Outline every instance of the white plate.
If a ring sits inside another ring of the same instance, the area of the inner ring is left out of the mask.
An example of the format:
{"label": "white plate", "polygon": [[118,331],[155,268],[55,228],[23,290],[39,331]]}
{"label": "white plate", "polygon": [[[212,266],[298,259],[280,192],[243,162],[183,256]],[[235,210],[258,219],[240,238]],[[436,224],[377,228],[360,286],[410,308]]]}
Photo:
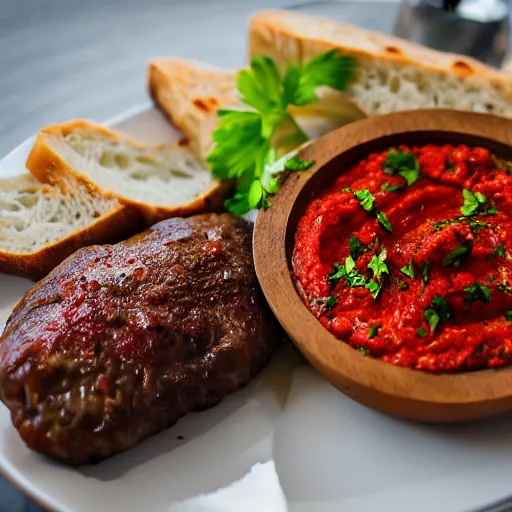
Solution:
{"label": "white plate", "polygon": [[[44,459],[26,449],[11,424],[7,409],[0,405],[0,467],[6,476],[34,499],[49,509],[70,512],[110,511],[195,512],[211,511],[228,512],[342,511],[466,512],[501,499],[512,493],[512,440],[511,417],[470,426],[435,427],[401,422],[374,412],[350,400],[322,380],[290,347],[285,347],[273,360],[267,369],[246,388],[226,398],[220,405],[206,412],[190,414],[173,427],[129,451],[95,466],[71,469]],[[116,120],[115,126],[147,142],[166,143],[177,135],[160,113],[150,107]],[[0,321],[3,325],[12,307],[31,284],[27,280],[0,275]],[[21,146],[0,163],[0,176],[23,168],[30,142]]]}

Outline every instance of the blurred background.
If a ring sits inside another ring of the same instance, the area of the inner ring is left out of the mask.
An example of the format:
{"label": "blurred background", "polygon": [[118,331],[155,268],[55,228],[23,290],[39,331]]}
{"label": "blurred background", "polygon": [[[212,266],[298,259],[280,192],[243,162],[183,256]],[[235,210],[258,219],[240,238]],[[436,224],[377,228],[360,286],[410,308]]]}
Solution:
{"label": "blurred background", "polygon": [[[238,68],[244,61],[246,17],[256,9],[288,6],[298,2],[293,0],[262,1],[258,0],[87,0],[0,0],[0,158],[44,125],[62,121],[72,117],[84,117],[102,121],[148,101],[145,80],[145,69],[148,59],[155,56],[174,55],[203,60],[218,65]],[[369,10],[357,2],[346,2],[337,15],[353,22],[387,31],[392,30],[397,4],[393,2],[380,3]],[[230,45],[216,35],[230,33]],[[322,11],[336,2],[320,2]]]}

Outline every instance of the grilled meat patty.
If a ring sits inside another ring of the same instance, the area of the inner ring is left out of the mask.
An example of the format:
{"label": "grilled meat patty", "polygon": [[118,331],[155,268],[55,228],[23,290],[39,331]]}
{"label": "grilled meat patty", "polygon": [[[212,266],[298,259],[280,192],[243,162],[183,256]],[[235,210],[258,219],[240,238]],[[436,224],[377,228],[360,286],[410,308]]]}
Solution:
{"label": "grilled meat patty", "polygon": [[219,215],[207,214],[184,219],[177,218],[159,223],[146,232],[118,245],[89,247],[75,253],[25,295],[10,317],[0,341],[0,397],[10,410],[13,423],[28,446],[38,452],[72,465],[98,461],[132,446],[173,424],[185,413],[214,406],[227,394],[245,385],[267,362],[275,348],[279,330],[261,295],[252,261],[252,226],[242,219],[226,214]]}

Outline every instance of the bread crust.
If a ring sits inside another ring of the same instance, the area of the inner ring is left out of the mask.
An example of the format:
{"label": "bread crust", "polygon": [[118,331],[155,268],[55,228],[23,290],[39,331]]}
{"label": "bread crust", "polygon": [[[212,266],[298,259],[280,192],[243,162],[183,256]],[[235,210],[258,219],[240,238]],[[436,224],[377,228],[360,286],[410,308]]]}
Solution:
{"label": "bread crust", "polygon": [[147,73],[149,91],[155,103],[172,123],[185,135],[190,142],[193,150],[201,159],[205,160],[211,148],[212,143],[211,134],[217,123],[217,110],[235,105],[239,103],[236,93],[236,81],[237,71],[218,68],[194,61],[177,58],[156,58],[149,62]]}
{"label": "bread crust", "polygon": [[139,213],[118,203],[109,212],[92,222],[88,226],[76,231],[57,241],[46,245],[31,253],[20,253],[0,251],[0,272],[27,278],[37,282],[44,277],[58,265],[77,250],[85,246],[118,242],[138,232],[143,226],[143,220]]}
{"label": "bread crust", "polygon": [[[27,169],[41,182],[53,184],[58,184],[64,188],[68,187],[66,178],[71,177],[81,185],[86,187],[90,193],[99,194],[109,199],[116,199],[123,205],[136,210],[144,217],[146,227],[170,217],[183,216],[189,216],[194,214],[221,210],[225,196],[230,187],[228,183],[215,182],[197,198],[187,204],[172,207],[147,204],[121,195],[112,190],[106,190],[99,186],[80,171],[70,166],[53,148],[48,140],[49,136],[65,137],[76,129],[85,130],[117,140],[126,140],[136,145],[143,145],[128,136],[87,120],[78,119],[45,127],[36,135],[36,140],[26,163]],[[154,149],[163,150],[163,146]]]}
{"label": "bread crust", "polygon": [[[467,89],[473,91],[484,91],[504,107],[500,109],[481,106],[472,110],[494,113],[512,118],[512,76],[482,63],[474,59],[460,55],[436,51],[398,38],[360,28],[348,24],[288,11],[271,11],[258,12],[250,19],[248,49],[249,57],[262,53],[272,58],[280,68],[284,68],[288,62],[304,63],[320,53],[335,48],[340,49],[345,55],[354,57],[362,67],[373,68],[377,65],[407,73],[411,70],[419,71],[424,79],[437,82],[441,85],[451,80],[461,80],[467,83]],[[385,113],[370,108],[355,95],[352,99],[356,101],[362,109],[372,114]],[[425,104],[407,108],[436,107],[460,108],[460,105],[438,104]],[[391,106],[387,111],[394,111]]]}
{"label": "bread crust", "polygon": [[249,25],[249,55],[274,53],[277,58],[301,62],[307,61],[319,52],[342,46],[344,54],[360,57],[376,58],[398,64],[418,66],[427,71],[434,71],[439,73],[455,75],[461,79],[471,75],[484,78],[494,85],[510,92],[512,88],[512,76],[469,57],[457,54],[442,52],[392,36],[372,31],[348,24],[331,20],[289,11],[271,10],[258,12],[251,17]]}

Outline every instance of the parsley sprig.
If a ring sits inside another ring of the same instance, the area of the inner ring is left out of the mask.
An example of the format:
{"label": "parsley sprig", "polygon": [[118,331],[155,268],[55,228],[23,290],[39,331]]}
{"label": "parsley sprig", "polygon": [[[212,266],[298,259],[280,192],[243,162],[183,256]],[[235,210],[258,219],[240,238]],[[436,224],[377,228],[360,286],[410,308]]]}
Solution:
{"label": "parsley sprig", "polygon": [[490,303],[492,299],[491,291],[486,285],[476,282],[472,285],[463,289],[468,294],[465,301],[468,305],[478,301],[485,303]]}
{"label": "parsley sprig", "polygon": [[384,276],[381,274],[389,274],[389,270],[385,262],[387,255],[385,248],[382,248],[378,256],[374,254],[367,268],[372,271],[374,278],[369,279],[355,269],[356,264],[352,256],[348,256],[345,260],[344,264],[336,263],[333,265],[332,272],[326,278],[335,286],[340,279],[344,279],[349,287],[364,287],[370,291],[373,299],[377,298],[384,284]]}
{"label": "parsley sprig", "polygon": [[441,322],[447,321],[451,316],[451,313],[447,302],[445,298],[437,294],[433,299],[431,304],[424,312],[424,317],[429,326],[431,332],[433,334],[440,321]]}
{"label": "parsley sprig", "polygon": [[347,192],[351,192],[359,201],[361,207],[376,217],[379,222],[384,229],[389,232],[392,232],[392,227],[385,213],[376,209],[375,202],[375,197],[368,189],[364,189],[353,191],[349,186],[341,190]]}
{"label": "parsley sprig", "polygon": [[355,260],[365,252],[367,251],[368,247],[361,242],[354,234],[351,234],[350,238],[349,239],[349,250],[351,257]]}
{"label": "parsley sprig", "polygon": [[489,203],[486,196],[479,192],[474,193],[470,190],[464,188],[462,192],[463,195],[464,203],[460,210],[463,216],[467,217],[479,214],[490,215],[494,215],[498,212],[494,205],[485,205]]}
{"label": "parsley sprig", "polygon": [[[387,152],[386,159],[383,165],[383,170],[386,175],[400,175],[405,179],[407,187],[412,185],[420,178],[420,167],[417,158],[411,153],[407,151],[399,151],[391,149]],[[388,183],[384,190],[393,191],[404,187],[406,185],[400,186],[391,186]]]}
{"label": "parsley sprig", "polygon": [[309,139],[289,112],[289,107],[295,106],[300,107],[317,100],[316,89],[325,86],[344,91],[352,78],[356,63],[354,59],[343,55],[337,50],[331,50],[317,56],[304,65],[292,64],[288,66],[285,73],[281,74],[273,60],[265,56],[256,56],[252,59],[250,67],[239,72],[237,79],[237,89],[248,110],[222,109],[218,111],[219,118],[217,127],[213,134],[214,147],[207,158],[213,177],[220,180],[236,180],[235,195],[226,201],[225,206],[231,213],[242,214],[251,209],[268,206],[268,197],[276,193],[283,175],[287,172],[292,172],[310,167],[314,163],[295,157],[276,157],[296,148]]}

